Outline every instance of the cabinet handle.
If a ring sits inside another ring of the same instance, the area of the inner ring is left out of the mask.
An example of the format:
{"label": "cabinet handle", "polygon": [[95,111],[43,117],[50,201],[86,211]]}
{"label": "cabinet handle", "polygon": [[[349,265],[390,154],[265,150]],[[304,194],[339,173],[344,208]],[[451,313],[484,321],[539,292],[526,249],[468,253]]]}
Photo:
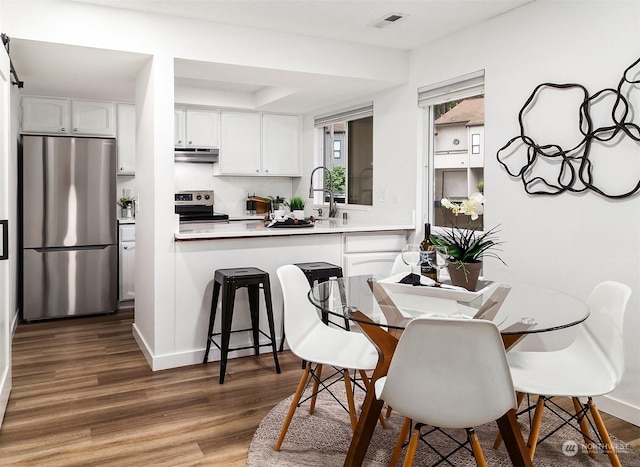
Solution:
{"label": "cabinet handle", "polygon": [[123,249],[127,250],[128,248],[128,246],[123,246]]}
{"label": "cabinet handle", "polygon": [[76,128],[74,128],[73,131],[76,132],[79,130]]}
{"label": "cabinet handle", "polygon": [[182,144],[182,140],[178,140],[178,143],[181,144]]}
{"label": "cabinet handle", "polygon": [[192,141],[190,141],[187,143],[191,145],[192,143]]}
{"label": "cabinet handle", "polygon": [[66,132],[67,131],[66,128],[62,127],[64,128],[61,128],[62,133],[63,132]]}
{"label": "cabinet handle", "polygon": [[258,173],[259,171],[259,169],[256,169],[255,172]]}

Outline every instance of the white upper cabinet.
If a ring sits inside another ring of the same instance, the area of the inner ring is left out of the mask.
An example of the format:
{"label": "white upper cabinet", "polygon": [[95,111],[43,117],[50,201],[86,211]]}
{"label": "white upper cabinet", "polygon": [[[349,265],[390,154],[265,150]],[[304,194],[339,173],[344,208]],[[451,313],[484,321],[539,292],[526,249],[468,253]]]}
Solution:
{"label": "white upper cabinet", "polygon": [[175,147],[180,148],[218,148],[220,143],[220,112],[217,110],[185,108],[176,108],[174,116],[174,139]]}
{"label": "white upper cabinet", "polygon": [[184,147],[185,143],[185,108],[176,108],[174,112],[174,146],[177,148]]}
{"label": "white upper cabinet", "polygon": [[46,98],[24,96],[22,99],[22,131],[52,134],[70,134],[70,121],[71,103],[68,99]]}
{"label": "white upper cabinet", "polygon": [[300,149],[300,117],[295,115],[263,114],[262,127],[263,165],[263,171],[265,175],[277,175],[300,176],[301,172]]}
{"label": "white upper cabinet", "polygon": [[197,147],[218,148],[220,137],[220,111],[193,109],[186,109],[186,137],[187,147]]}
{"label": "white upper cabinet", "polygon": [[132,104],[117,104],[117,144],[118,174],[134,174],[135,170],[136,140],[136,107]]}
{"label": "white upper cabinet", "polygon": [[261,164],[261,113],[222,111],[221,116],[220,172],[223,175],[260,175],[262,171]]}
{"label": "white upper cabinet", "polygon": [[115,136],[115,105],[110,102],[71,100],[71,109],[72,134],[85,135]]}
{"label": "white upper cabinet", "polygon": [[287,115],[247,112],[221,111],[220,175],[296,176],[301,176],[300,145],[300,117],[296,115]]}
{"label": "white upper cabinet", "polygon": [[22,100],[23,112],[22,131],[26,133],[60,134],[102,136],[115,136],[115,107],[112,102],[92,101],[24,96]]}

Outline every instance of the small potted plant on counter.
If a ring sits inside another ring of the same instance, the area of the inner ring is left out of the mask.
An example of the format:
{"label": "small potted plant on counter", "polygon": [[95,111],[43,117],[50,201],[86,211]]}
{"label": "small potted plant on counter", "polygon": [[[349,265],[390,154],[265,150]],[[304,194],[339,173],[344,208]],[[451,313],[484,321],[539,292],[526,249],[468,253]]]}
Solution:
{"label": "small potted plant on counter", "polygon": [[297,196],[293,196],[289,201],[285,203],[291,210],[295,219],[304,220],[305,216],[304,211],[305,204],[305,200],[301,197]]}
{"label": "small potted plant on counter", "polygon": [[121,218],[133,218],[133,203],[134,201],[132,197],[128,196],[124,196],[119,199],[117,204],[121,207]]}

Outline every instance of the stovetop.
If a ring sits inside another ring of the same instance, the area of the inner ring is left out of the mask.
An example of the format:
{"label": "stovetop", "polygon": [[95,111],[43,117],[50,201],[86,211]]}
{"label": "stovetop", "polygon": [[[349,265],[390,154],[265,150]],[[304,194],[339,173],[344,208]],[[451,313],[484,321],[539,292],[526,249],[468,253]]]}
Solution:
{"label": "stovetop", "polygon": [[215,221],[223,222],[229,220],[229,216],[226,214],[215,212],[209,213],[200,213],[180,214],[180,223],[184,223],[191,222],[195,223],[200,222],[217,222]]}
{"label": "stovetop", "polygon": [[228,221],[229,217],[227,214],[221,213],[214,211],[214,191],[196,190],[194,191],[182,191],[175,194],[175,213],[180,215],[180,223],[205,222],[223,222]]}

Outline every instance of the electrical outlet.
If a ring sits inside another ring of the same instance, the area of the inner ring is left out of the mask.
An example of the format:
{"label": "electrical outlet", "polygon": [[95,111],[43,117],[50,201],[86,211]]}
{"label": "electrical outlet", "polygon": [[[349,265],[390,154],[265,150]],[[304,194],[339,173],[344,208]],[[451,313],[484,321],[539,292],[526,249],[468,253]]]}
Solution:
{"label": "electrical outlet", "polygon": [[131,197],[132,195],[132,190],[130,189],[123,189],[123,196],[126,197]]}

